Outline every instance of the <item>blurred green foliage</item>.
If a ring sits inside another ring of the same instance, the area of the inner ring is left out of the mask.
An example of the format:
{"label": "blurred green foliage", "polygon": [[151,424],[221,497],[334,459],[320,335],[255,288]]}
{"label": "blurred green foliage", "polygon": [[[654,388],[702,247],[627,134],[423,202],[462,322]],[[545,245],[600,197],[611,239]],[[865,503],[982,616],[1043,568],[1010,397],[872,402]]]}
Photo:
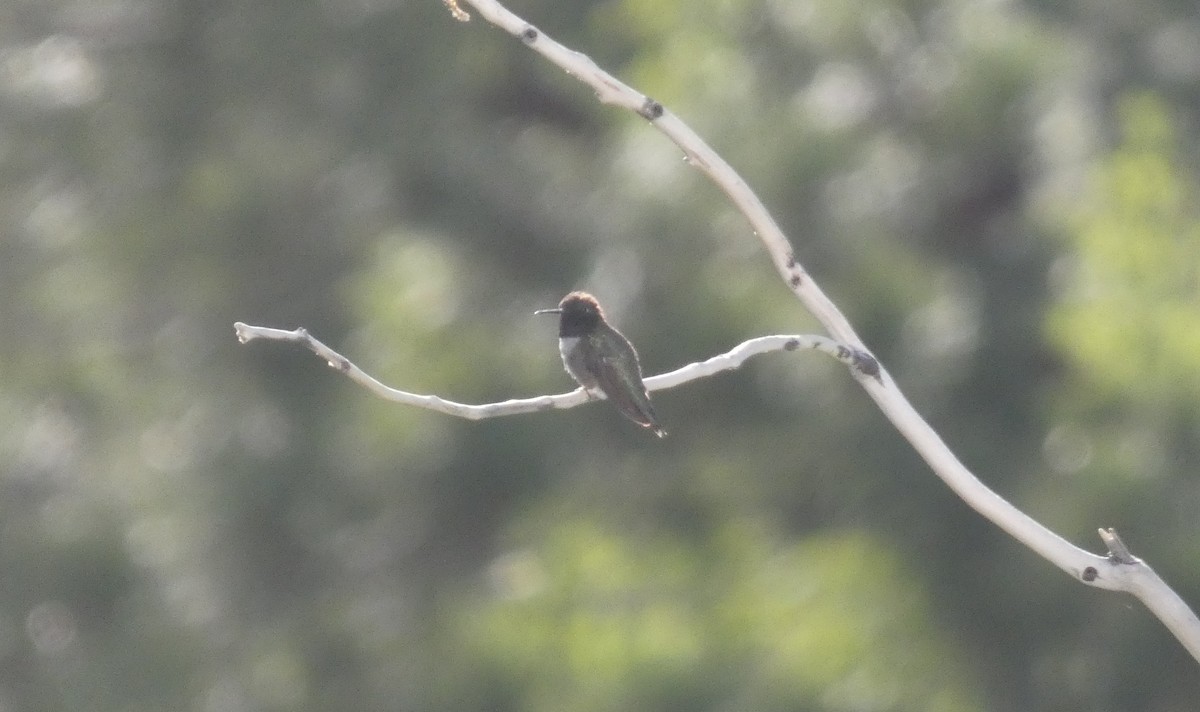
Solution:
{"label": "blurred green foliage", "polygon": [[1200,396],[1200,248],[1200,186],[1179,156],[1175,125],[1163,104],[1152,95],[1133,95],[1120,104],[1121,145],[1096,168],[1094,196],[1077,214],[1075,264],[1063,266],[1066,295],[1048,322],[1049,335],[1078,365],[1099,398],[1135,400],[1163,406],[1178,399],[1189,410]]}
{"label": "blurred green foliage", "polygon": [[742,708],[777,710],[801,708],[819,699],[832,708],[962,710],[982,709],[964,682],[964,668],[931,623],[926,594],[887,547],[858,532],[831,532],[794,544],[781,542],[754,522],[732,520],[701,543],[648,532],[622,537],[581,516],[536,517],[528,548],[516,548],[493,561],[479,611],[466,614],[464,649],[479,648],[495,676],[520,682],[514,693],[519,708],[535,710],[696,709],[716,697]]}
{"label": "blurred green foliage", "polygon": [[[670,438],[659,443],[602,405],[474,423],[378,401],[295,347],[235,343],[233,321],[306,328],[391,385],[471,403],[566,390],[551,321],[530,316],[576,287],[596,292],[652,373],[708,357],[752,336],[816,328],[783,286],[740,215],[644,121],[597,104],[587,89],[479,18],[462,26],[437,2],[16,0],[0,9],[0,710],[824,710],[1187,710],[1200,695],[1196,663],[1139,605],[1074,583],[964,508],[887,425],[839,365],[806,353],[763,356],[743,369],[654,396]],[[1188,600],[1200,605],[1199,350],[1200,21],[1187,3],[873,0],[612,0],[588,3],[529,1],[514,10],[679,112],[741,171],[791,237],[797,254],[960,456],[989,484],[1065,536],[1096,551],[1096,527],[1113,526]]]}

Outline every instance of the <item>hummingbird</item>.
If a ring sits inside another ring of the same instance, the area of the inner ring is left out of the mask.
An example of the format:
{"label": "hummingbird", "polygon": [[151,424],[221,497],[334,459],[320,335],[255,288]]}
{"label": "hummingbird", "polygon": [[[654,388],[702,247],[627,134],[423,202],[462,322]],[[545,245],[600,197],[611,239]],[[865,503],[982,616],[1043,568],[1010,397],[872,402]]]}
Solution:
{"label": "hummingbird", "polygon": [[638,355],[629,340],[607,322],[603,311],[597,300],[586,292],[576,291],[565,296],[556,308],[538,310],[534,314],[559,314],[559,348],[566,372],[588,392],[600,391],[626,417],[642,426],[651,429],[660,439],[668,434],[659,423],[643,381]]}

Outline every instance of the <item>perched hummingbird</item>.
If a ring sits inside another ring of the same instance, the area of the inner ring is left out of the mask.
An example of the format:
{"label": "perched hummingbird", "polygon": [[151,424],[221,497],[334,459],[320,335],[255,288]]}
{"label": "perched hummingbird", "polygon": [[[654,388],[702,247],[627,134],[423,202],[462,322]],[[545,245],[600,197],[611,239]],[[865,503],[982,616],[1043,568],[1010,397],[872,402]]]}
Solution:
{"label": "perched hummingbird", "polygon": [[633,346],[623,335],[608,323],[598,302],[591,294],[576,291],[564,297],[557,308],[537,310],[534,314],[559,314],[559,350],[568,374],[588,391],[600,391],[612,402],[622,414],[640,425],[651,429],[659,437],[665,437],[667,433],[659,424],[643,382],[639,359]]}

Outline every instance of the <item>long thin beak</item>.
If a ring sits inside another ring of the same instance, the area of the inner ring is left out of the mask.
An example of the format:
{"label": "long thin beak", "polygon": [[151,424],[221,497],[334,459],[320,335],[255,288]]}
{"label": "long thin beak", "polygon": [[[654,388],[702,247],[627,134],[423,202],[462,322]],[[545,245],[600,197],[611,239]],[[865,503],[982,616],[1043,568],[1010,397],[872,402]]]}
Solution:
{"label": "long thin beak", "polygon": [[534,311],[534,315],[551,314],[558,314],[562,312],[562,308],[550,308],[546,309],[542,309]]}

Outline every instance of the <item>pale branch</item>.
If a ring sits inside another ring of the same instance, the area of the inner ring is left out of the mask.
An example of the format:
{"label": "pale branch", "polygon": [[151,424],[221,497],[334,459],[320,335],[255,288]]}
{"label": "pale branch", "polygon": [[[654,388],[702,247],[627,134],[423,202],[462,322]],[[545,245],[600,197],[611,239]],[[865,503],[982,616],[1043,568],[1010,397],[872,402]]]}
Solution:
{"label": "pale branch", "polygon": [[[872,378],[857,378],[871,398],[936,473],[968,505],[1022,543],[1076,579],[1096,587],[1133,593],[1172,631],[1194,658],[1200,661],[1200,618],[1141,560],[1130,563],[1114,557],[1099,556],[1075,546],[1015,507],[981,482],[959,460],[907,400],[882,366]],[[648,120],[680,148],[689,162],[710,177],[747,218],[786,284],[837,341],[847,346],[852,353],[870,354],[844,315],[820,289],[796,259],[790,242],[742,177],[680,119],[656,101],[630,87],[598,67],[590,58],[557,42],[494,0],[457,0],[476,9],[483,18],[505,30],[592,89],[602,103],[623,107]]]}
{"label": "pale branch", "polygon": [[[290,330],[248,325],[237,321],[234,325],[238,339],[243,344],[256,339],[276,340],[301,344],[323,359],[333,369],[342,373],[380,398],[471,420],[574,407],[594,399],[603,399],[603,393],[590,394],[582,388],[566,393],[474,405],[459,403],[433,395],[421,395],[389,387],[368,374],[347,358],[315,338],[304,328]],[[773,335],[747,340],[725,353],[643,380],[649,391],[665,390],[724,371],[737,369],[753,356],[778,351],[815,350],[829,355],[853,368],[856,373],[871,377],[877,375],[877,365],[873,357],[850,349],[826,337],[813,335]]]}

